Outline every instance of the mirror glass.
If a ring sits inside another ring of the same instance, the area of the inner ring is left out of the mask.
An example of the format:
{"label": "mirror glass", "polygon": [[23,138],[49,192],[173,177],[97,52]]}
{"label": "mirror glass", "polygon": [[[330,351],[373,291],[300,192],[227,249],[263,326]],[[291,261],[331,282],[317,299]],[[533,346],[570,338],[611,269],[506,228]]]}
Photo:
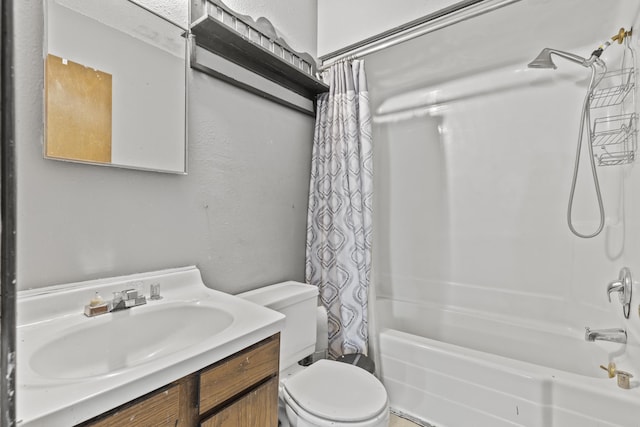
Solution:
{"label": "mirror glass", "polygon": [[175,173],[186,173],[186,75],[188,64],[188,46],[184,28],[162,14],[128,0],[45,0],[45,37],[44,46],[45,82],[44,95],[45,109],[44,154],[46,158],[60,160]]}

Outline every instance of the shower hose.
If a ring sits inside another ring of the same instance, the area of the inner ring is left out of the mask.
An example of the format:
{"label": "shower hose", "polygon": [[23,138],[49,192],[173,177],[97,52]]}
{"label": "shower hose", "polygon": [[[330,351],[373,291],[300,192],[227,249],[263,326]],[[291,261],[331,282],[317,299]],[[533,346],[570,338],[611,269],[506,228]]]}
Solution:
{"label": "shower hose", "polygon": [[[600,81],[606,70],[606,67],[602,61],[596,62],[604,68],[600,78],[596,80],[597,71],[594,63],[590,64],[591,72],[591,76],[588,90],[583,102],[579,133],[571,187],[568,204],[567,215],[567,220],[569,228],[574,235],[583,238],[592,238],[598,235],[603,230],[605,221],[605,216],[602,198],[593,151],[590,123],[590,100],[594,89]],[[587,133],[588,149],[592,175],[599,209],[599,216],[600,220],[598,228],[592,234],[583,234],[577,231],[573,226],[572,211],[582,148],[582,143],[584,134],[585,122],[587,125]]]}

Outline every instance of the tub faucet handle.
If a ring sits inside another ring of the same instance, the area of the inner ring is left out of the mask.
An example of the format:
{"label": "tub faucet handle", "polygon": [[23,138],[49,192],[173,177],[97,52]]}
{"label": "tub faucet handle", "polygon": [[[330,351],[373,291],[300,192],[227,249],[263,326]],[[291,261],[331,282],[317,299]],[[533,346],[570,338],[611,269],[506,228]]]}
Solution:
{"label": "tub faucet handle", "polygon": [[614,281],[609,283],[607,287],[607,291],[608,301],[611,302],[611,294],[615,292],[619,294],[618,296],[621,303],[624,303],[625,296],[625,292],[624,285],[622,282],[618,281]]}
{"label": "tub faucet handle", "polygon": [[615,377],[617,372],[616,365],[614,362],[609,362],[607,366],[605,367],[604,365],[600,365],[600,368],[606,371],[607,371],[608,375],[609,378],[613,378]]}
{"label": "tub faucet handle", "polygon": [[611,295],[614,291],[618,293],[619,300],[623,307],[623,313],[625,318],[629,318],[630,310],[630,305],[632,293],[632,279],[630,271],[627,267],[623,267],[620,271],[618,280],[609,283],[607,287],[607,296],[610,303],[611,301]]}

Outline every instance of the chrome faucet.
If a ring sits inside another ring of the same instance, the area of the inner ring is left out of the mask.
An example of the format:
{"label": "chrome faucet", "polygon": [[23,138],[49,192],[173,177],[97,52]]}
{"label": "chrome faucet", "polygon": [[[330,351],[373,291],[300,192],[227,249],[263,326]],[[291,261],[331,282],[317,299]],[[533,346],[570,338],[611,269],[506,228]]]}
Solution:
{"label": "chrome faucet", "polygon": [[125,290],[113,293],[113,299],[108,301],[103,301],[97,302],[93,301],[88,305],[85,306],[84,313],[87,317],[93,317],[98,315],[122,310],[141,305],[146,304],[146,297],[138,293],[138,291],[134,289],[125,289]]}
{"label": "chrome faucet", "polygon": [[134,289],[127,289],[120,292],[114,292],[113,297],[111,304],[111,312],[125,309],[141,305],[146,304],[146,297],[143,295],[138,295],[138,291]]}
{"label": "chrome faucet", "polygon": [[623,314],[628,320],[630,313],[630,305],[632,294],[632,278],[629,268],[623,267],[620,271],[618,280],[609,283],[607,287],[607,296],[610,303],[611,301],[611,294],[617,291],[620,303],[623,305]]}
{"label": "chrome faucet", "polygon": [[615,328],[605,329],[593,330],[588,327],[585,327],[585,341],[593,342],[597,340],[614,342],[619,343],[625,344],[627,341],[627,335],[624,329]]}

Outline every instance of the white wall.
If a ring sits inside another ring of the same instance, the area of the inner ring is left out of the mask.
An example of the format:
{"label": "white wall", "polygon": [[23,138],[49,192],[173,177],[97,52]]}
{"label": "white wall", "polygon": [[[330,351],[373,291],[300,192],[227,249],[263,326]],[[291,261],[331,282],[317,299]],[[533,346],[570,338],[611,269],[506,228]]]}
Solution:
{"label": "white wall", "polygon": [[[200,266],[206,285],[225,291],[235,292],[286,279],[303,280],[308,183],[314,119],[249,94],[197,72],[189,74],[189,119],[188,176],[182,176],[67,163],[43,159],[43,102],[42,31],[43,13],[41,3],[16,2],[16,89],[18,212],[18,289],[22,289],[192,264]],[[311,16],[299,17],[285,15],[278,8],[278,22],[284,28],[296,26],[299,18],[315,22],[315,9],[307,8]]]}
{"label": "white wall", "polygon": [[258,0],[223,0],[223,2],[233,10],[241,14],[250,16],[255,20],[261,17],[266,17],[274,26],[279,35],[295,50],[301,53],[307,53],[317,58],[317,18],[318,0],[296,0],[280,1]]}
{"label": "white wall", "polygon": [[320,57],[360,41],[371,37],[429,14],[456,3],[456,0],[434,0],[430,1],[418,0],[404,0],[400,3],[380,0],[352,0],[348,1],[332,0],[318,0],[318,44],[317,53]]}
{"label": "white wall", "polygon": [[151,10],[179,25],[185,28],[188,26],[188,2],[191,0],[174,0],[170,1],[162,0],[130,0],[141,5],[146,8]]}

